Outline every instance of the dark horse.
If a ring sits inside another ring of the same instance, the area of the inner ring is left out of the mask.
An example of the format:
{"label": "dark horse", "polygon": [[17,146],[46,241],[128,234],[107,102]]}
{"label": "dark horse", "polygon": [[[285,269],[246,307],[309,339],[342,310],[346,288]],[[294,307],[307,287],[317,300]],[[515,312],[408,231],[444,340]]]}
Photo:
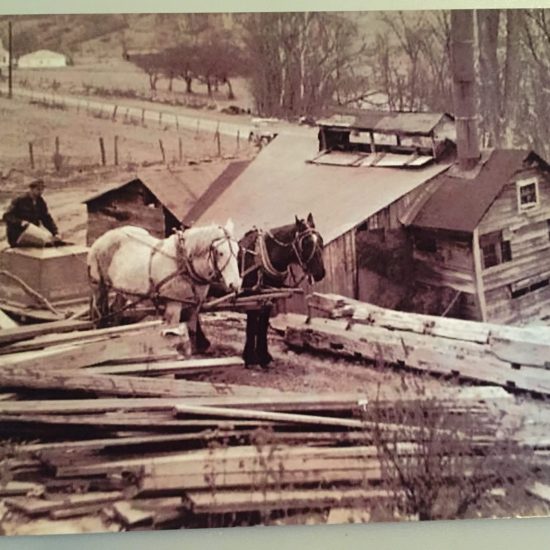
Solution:
{"label": "dark horse", "polygon": [[[290,272],[290,265],[295,264],[301,267],[305,275],[317,282],[323,279],[325,275],[323,259],[323,239],[316,229],[311,212],[305,220],[295,218],[295,223],[265,231],[254,229],[246,233],[239,243],[240,248],[239,257],[240,274],[243,279],[242,287],[245,293],[253,294],[256,290],[268,288],[280,288],[284,286]],[[257,365],[267,368],[272,359],[269,353],[267,336],[271,307],[269,305],[247,312],[246,340],[243,356],[246,366]],[[198,322],[195,336],[198,349],[206,350],[210,345]]]}

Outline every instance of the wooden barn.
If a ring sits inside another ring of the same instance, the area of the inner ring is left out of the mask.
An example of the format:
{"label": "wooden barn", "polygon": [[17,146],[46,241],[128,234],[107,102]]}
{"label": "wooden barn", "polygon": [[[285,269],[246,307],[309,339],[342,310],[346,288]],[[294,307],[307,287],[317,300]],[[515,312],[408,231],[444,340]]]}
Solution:
{"label": "wooden barn", "polygon": [[174,229],[179,227],[184,218],[189,226],[194,220],[188,214],[200,197],[208,188],[221,189],[235,178],[247,165],[249,161],[239,161],[229,165],[224,162],[203,163],[172,171],[165,167],[140,171],[127,181],[111,185],[86,200],[88,218],[87,227],[87,241],[88,247],[100,236],[108,230],[125,225],[134,225],[143,227],[157,237],[162,238],[171,234]]}
{"label": "wooden barn", "polygon": [[[355,116],[337,117],[322,122],[318,136],[304,137],[280,135],[264,149],[240,176],[221,193],[208,193],[196,204],[197,222],[221,221],[230,216],[235,220],[238,237],[254,227],[267,229],[292,223],[295,215],[305,218],[310,211],[325,242],[326,278],[312,288],[304,284],[306,291],[330,292],[379,303],[381,279],[375,285],[361,261],[365,233],[375,235],[376,242],[388,241],[394,232],[400,236],[395,238],[396,255],[405,245],[404,232],[400,219],[426,192],[424,185],[449,167],[454,156],[454,146],[442,130],[452,118],[444,114],[376,113],[364,118]],[[303,299],[298,299],[288,306],[293,310],[304,311]],[[403,297],[392,297],[384,305],[393,305]],[[386,268],[392,270],[392,262],[388,260]]]}
{"label": "wooden barn", "polygon": [[452,308],[448,313],[460,318],[506,323],[516,323],[550,314],[550,166],[534,153],[524,150],[509,150],[497,149],[484,152],[478,164],[466,178],[463,174],[455,174],[455,167],[434,179],[435,189],[422,207],[411,218],[408,228],[413,239],[417,304],[424,302],[426,312],[441,314],[441,308]]}

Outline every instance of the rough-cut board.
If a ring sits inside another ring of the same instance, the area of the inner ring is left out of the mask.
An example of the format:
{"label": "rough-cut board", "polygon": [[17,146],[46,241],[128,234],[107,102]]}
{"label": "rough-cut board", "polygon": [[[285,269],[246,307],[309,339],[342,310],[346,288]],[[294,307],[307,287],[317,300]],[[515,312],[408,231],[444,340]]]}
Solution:
{"label": "rough-cut board", "polygon": [[16,342],[32,338],[46,334],[69,332],[79,330],[92,329],[93,323],[89,321],[82,321],[64,320],[62,321],[55,321],[26,326],[22,326],[15,328],[2,330],[0,333],[0,345],[10,344]]}
{"label": "rough-cut board", "polygon": [[97,374],[88,374],[83,370],[56,369],[50,370],[24,366],[20,362],[12,365],[0,365],[0,386],[14,388],[60,390],[78,390],[108,395],[144,397],[210,397],[220,395],[257,395],[262,389],[253,387],[190,381],[175,381],[132,376],[124,376]]}
{"label": "rough-cut board", "polygon": [[18,324],[10,317],[3,311],[0,308],[0,330],[5,330],[14,329],[18,327]]}
{"label": "rough-cut board", "polygon": [[18,481],[10,481],[4,485],[0,485],[0,497],[18,496],[27,495],[31,494],[35,496],[40,496],[44,491],[44,486],[38,483]]}
{"label": "rough-cut board", "polygon": [[150,511],[146,511],[135,509],[129,502],[116,502],[113,506],[116,516],[121,519],[121,520],[125,526],[132,526],[141,525],[149,523],[152,523],[154,517],[154,513]]}
{"label": "rough-cut board", "polygon": [[[266,388],[258,388],[250,386],[221,385],[204,382],[195,382],[190,386],[201,384],[221,390],[215,397],[191,398],[187,399],[171,398],[126,398],[122,400],[117,398],[85,399],[9,401],[0,402],[0,414],[24,415],[29,414],[72,414],[138,411],[171,411],[179,404],[259,409],[266,411],[302,411],[325,411],[353,409],[366,400],[366,394],[334,393],[313,395],[302,393],[285,393]],[[239,391],[246,387],[248,395],[243,395]],[[178,382],[184,385],[188,382]]]}
{"label": "rough-cut board", "polygon": [[249,511],[263,511],[299,509],[312,507],[317,508],[323,508],[337,506],[360,506],[371,505],[372,501],[381,500],[393,497],[393,493],[382,489],[306,489],[296,490],[286,489],[262,491],[251,488],[246,490],[222,490],[213,492],[207,491],[188,491],[185,497],[192,511],[197,514],[235,513]]}
{"label": "rough-cut board", "polygon": [[155,376],[174,373],[183,376],[193,374],[207,373],[215,369],[222,369],[236,367],[244,367],[244,361],[238,357],[224,357],[220,358],[214,358],[192,359],[173,361],[160,361],[141,363],[133,363],[121,365],[107,365],[88,367],[85,372],[91,372],[97,374],[137,374],[141,376]]}
{"label": "rough-cut board", "polygon": [[98,336],[93,339],[82,342],[75,342],[49,347],[43,350],[7,354],[0,357],[0,369],[16,366],[22,369],[48,370],[75,369],[115,359],[145,355],[150,358],[168,353],[173,353],[185,348],[189,342],[187,335],[182,326],[177,328],[178,335],[160,325],[154,324],[150,326],[104,336]]}
{"label": "rough-cut board", "polygon": [[68,509],[85,505],[113,502],[122,499],[124,495],[120,492],[101,492],[96,493],[89,493],[81,495],[62,495],[57,498],[42,499],[25,497],[21,497],[9,498],[5,500],[6,505],[31,516],[45,514],[55,510]]}
{"label": "rough-cut board", "polygon": [[350,327],[347,321],[312,318],[309,323],[298,326],[288,326],[285,336],[286,342],[291,346],[321,351],[354,358],[363,358],[395,365],[401,365],[431,372],[459,375],[467,378],[546,394],[550,392],[550,371],[542,368],[516,365],[505,361],[488,352],[487,346],[473,342],[434,337],[413,332],[395,330],[374,326],[354,324]]}

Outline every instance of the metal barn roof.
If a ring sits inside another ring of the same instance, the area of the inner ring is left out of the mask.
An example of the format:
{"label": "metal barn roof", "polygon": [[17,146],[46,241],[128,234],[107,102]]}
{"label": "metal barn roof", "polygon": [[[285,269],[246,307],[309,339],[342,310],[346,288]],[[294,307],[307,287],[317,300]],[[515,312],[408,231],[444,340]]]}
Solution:
{"label": "metal barn roof", "polygon": [[524,162],[532,160],[547,167],[546,163],[536,154],[527,150],[497,149],[489,153],[488,159],[480,168],[478,173],[472,178],[453,177],[451,170],[439,176],[434,180],[438,187],[410,223],[410,225],[421,228],[446,230],[472,233],[503,188],[510,180],[516,172],[522,168]]}
{"label": "metal barn roof", "polygon": [[204,192],[214,185],[220,186],[228,180],[232,181],[247,165],[249,161],[241,161],[228,166],[227,162],[204,163],[197,165],[192,165],[170,171],[166,167],[145,169],[138,171],[128,180],[122,183],[118,183],[108,186],[101,191],[86,199],[84,203],[89,204],[109,194],[115,195],[117,191],[137,180],[141,181],[155,196],[159,201],[166,208],[179,220],[184,219],[195,205]]}
{"label": "metal barn roof", "polygon": [[292,223],[295,215],[303,218],[312,211],[317,226],[327,243],[335,239],[360,224],[369,217],[448,168],[450,164],[434,164],[427,167],[411,170],[400,168],[360,167],[318,165],[304,162],[315,155],[318,145],[316,138],[280,135],[267,146],[238,178],[216,197],[204,197],[206,204],[202,204],[204,211],[196,223],[225,222],[228,217],[233,219],[239,237],[254,226],[267,229]]}
{"label": "metal barn roof", "polygon": [[365,111],[352,114],[335,115],[327,119],[317,121],[320,126],[349,128],[366,130],[370,130],[380,133],[387,133],[407,135],[430,135],[439,124],[454,121],[453,117],[446,113],[417,113],[397,112]]}

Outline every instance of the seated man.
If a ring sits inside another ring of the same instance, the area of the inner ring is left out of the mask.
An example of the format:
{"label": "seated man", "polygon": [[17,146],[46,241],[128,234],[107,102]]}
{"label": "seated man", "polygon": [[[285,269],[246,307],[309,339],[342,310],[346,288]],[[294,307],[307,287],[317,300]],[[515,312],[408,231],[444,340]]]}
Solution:
{"label": "seated man", "polygon": [[45,227],[52,235],[52,242],[60,241],[57,227],[48,210],[46,203],[42,197],[45,185],[43,180],[39,179],[32,181],[29,185],[29,191],[13,200],[3,217],[7,225],[7,237],[9,244],[13,247],[18,246],[18,239],[30,223],[35,225]]}

